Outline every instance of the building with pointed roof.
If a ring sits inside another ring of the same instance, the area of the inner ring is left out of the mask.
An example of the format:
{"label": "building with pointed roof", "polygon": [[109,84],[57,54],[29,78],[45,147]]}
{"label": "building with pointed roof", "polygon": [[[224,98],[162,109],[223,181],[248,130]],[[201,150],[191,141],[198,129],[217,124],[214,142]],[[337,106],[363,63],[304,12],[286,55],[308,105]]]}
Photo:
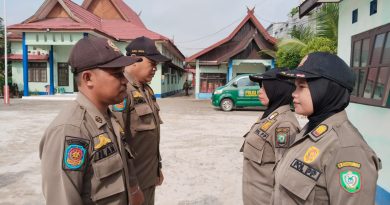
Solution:
{"label": "building with pointed roof", "polygon": [[85,36],[92,35],[110,39],[124,52],[127,44],[137,37],[145,36],[155,41],[157,47],[162,54],[172,59],[172,62],[158,65],[158,69],[151,85],[156,93],[156,97],[166,96],[179,91],[185,80],[183,65],[185,57],[172,41],[164,36],[148,29],[135,11],[130,8],[123,0],[85,0],[81,6],[70,0],[46,0],[33,16],[20,23],[7,27],[13,33],[10,37],[11,45],[11,54],[9,59],[12,63],[12,81],[18,85],[19,90],[23,90],[23,95],[26,96],[32,93],[39,94],[53,94],[57,92],[71,93],[78,90],[74,83],[73,75],[70,71],[67,61],[71,48],[76,42]]}
{"label": "building with pointed roof", "polygon": [[269,35],[265,29],[255,16],[254,9],[248,9],[246,16],[230,35],[218,42],[195,54],[187,58],[186,61],[188,64],[196,69],[195,97],[199,99],[210,98],[214,89],[226,83],[239,74],[248,74],[261,73],[273,67],[274,67],[274,59],[263,51],[275,50],[276,39]]}

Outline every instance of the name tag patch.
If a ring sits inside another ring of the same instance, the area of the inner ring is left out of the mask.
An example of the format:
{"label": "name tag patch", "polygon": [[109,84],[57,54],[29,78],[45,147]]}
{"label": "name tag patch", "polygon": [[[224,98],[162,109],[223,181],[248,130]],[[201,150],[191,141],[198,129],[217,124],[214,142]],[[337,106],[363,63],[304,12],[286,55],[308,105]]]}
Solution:
{"label": "name tag patch", "polygon": [[318,180],[321,174],[322,173],[318,170],[312,167],[297,159],[293,159],[295,160],[291,163],[290,167],[294,168],[296,170],[306,176],[316,181]]}
{"label": "name tag patch", "polygon": [[256,131],[255,129],[255,134],[264,139],[266,139],[268,136],[268,134],[258,129]]}

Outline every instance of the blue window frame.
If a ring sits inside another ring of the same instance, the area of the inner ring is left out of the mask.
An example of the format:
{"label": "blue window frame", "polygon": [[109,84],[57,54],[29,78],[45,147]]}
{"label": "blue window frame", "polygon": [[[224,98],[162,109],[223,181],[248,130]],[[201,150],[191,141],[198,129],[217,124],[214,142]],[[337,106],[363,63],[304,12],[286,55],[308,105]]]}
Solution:
{"label": "blue window frame", "polygon": [[377,12],[377,0],[372,0],[370,3],[370,15],[376,14]]}
{"label": "blue window frame", "polygon": [[356,10],[353,10],[352,15],[352,23],[356,23],[358,20],[358,9],[354,9]]}

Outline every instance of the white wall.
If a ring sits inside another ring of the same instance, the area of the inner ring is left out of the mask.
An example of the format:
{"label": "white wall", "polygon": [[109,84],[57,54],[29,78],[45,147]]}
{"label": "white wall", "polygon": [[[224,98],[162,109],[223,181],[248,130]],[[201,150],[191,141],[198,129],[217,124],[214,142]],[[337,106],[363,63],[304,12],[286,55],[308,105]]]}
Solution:
{"label": "white wall", "polygon": [[390,145],[390,140],[387,128],[389,125],[390,113],[390,109],[386,108],[377,107],[351,103],[346,109],[348,116],[350,120],[356,128],[360,131],[364,138],[370,146],[382,160],[382,169],[379,173],[378,184],[388,191],[390,191],[390,164],[388,160],[390,154],[389,143]]}
{"label": "white wall", "polygon": [[[385,24],[390,23],[390,0],[378,0],[377,7],[377,13],[370,16],[370,1],[366,0],[344,0],[339,3],[339,20],[338,43],[338,54],[345,62],[350,63],[351,47],[351,36],[355,35],[374,28]],[[352,11],[358,8],[358,21],[352,24]]]}

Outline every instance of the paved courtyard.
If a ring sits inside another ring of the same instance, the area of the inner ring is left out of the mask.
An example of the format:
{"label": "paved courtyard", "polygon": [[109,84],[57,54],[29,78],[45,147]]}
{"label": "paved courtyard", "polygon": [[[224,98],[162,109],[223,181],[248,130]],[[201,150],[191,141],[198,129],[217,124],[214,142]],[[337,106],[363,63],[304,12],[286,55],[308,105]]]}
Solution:
{"label": "paved courtyard", "polygon": [[[156,199],[157,205],[234,205],[241,204],[241,188],[242,156],[239,150],[243,141],[242,135],[246,132],[261,113],[261,109],[246,109],[230,112],[223,112],[211,106],[209,101],[198,101],[190,97],[172,97],[159,100],[162,110],[161,114],[163,119],[161,149],[163,160],[163,171],[165,175],[165,183],[157,189]],[[41,193],[40,161],[38,154],[38,148],[41,137],[46,127],[62,108],[66,106],[67,101],[53,101],[21,100],[13,100],[10,106],[0,105],[0,205],[13,204],[33,205],[44,204],[44,199]]]}

